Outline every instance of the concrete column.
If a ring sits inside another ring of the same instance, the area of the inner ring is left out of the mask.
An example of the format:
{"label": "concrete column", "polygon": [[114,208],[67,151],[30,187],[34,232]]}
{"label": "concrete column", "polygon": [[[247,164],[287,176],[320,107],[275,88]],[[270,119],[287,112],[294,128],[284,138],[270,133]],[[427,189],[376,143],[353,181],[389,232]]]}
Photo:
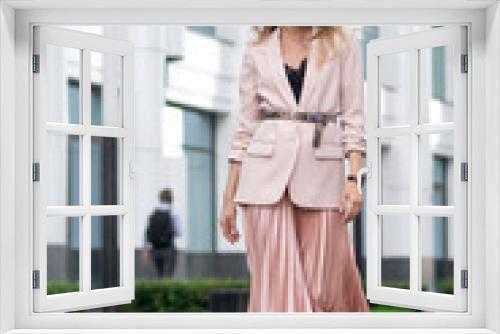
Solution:
{"label": "concrete column", "polygon": [[[163,121],[165,95],[164,74],[167,55],[177,55],[182,51],[183,27],[147,26],[128,26],[126,27],[106,27],[105,35],[131,41],[135,48],[134,76],[135,106],[135,158],[136,162],[135,191],[136,206],[135,204],[136,247],[142,247],[144,243],[144,234],[149,214],[158,203],[158,192],[166,186],[177,188],[173,186],[173,182],[179,178],[173,173],[176,169],[169,166],[169,160],[163,155],[163,132],[168,128]],[[184,216],[182,196],[176,196],[178,192],[174,190],[174,203],[181,215]]]}

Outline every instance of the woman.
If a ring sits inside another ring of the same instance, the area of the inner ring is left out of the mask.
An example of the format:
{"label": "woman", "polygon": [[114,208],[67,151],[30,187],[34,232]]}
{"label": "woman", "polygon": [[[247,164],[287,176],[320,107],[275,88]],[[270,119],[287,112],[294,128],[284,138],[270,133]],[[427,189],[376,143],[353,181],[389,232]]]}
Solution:
{"label": "woman", "polygon": [[[365,151],[363,102],[363,89],[358,48],[352,35],[340,27],[273,27],[255,28],[257,39],[246,45],[242,65],[239,90],[240,96],[239,125],[232,139],[229,157],[230,166],[220,222],[224,237],[232,243],[239,241],[239,233],[236,227],[236,205],[241,206],[246,250],[251,283],[248,310],[273,312],[328,311],[368,311],[368,304],[363,292],[360,276],[355,264],[347,224],[360,210],[363,198],[357,191],[356,177]],[[349,162],[349,174],[345,176],[345,157]]]}

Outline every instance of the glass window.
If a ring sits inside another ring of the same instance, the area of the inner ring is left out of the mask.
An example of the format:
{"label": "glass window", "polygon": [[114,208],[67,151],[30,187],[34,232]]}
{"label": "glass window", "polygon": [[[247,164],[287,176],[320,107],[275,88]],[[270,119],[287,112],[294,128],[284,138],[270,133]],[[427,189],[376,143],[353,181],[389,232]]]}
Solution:
{"label": "glass window", "polygon": [[81,238],[80,235],[81,221],[80,217],[67,217],[58,216],[47,218],[47,294],[50,295],[80,291],[80,253]]}
{"label": "glass window", "polygon": [[379,75],[378,89],[379,91],[379,121],[380,127],[385,127],[409,125],[410,119],[410,77],[409,73],[410,65],[410,56],[408,52],[399,52],[397,53],[385,54],[378,57]]}
{"label": "glass window", "polygon": [[100,289],[120,286],[120,229],[118,216],[92,216],[91,221],[91,289]]}
{"label": "glass window", "polygon": [[213,211],[214,197],[214,171],[213,167],[214,161],[214,149],[213,151],[214,139],[213,135],[214,120],[211,114],[185,110],[183,113],[184,152],[187,162],[187,175],[188,179],[187,190],[187,202],[189,214],[187,224],[187,229],[192,232],[189,232],[187,250],[192,251],[214,251],[215,216]]}
{"label": "glass window", "polygon": [[422,249],[421,262],[422,269],[421,286],[422,291],[433,292],[454,295],[454,286],[453,282],[454,272],[453,249],[453,217],[427,217],[421,216],[420,221],[421,245]]}
{"label": "glass window", "polygon": [[124,88],[131,87],[132,67],[123,68],[127,56],[132,60],[133,49],[132,44],[100,36],[37,25],[35,29],[35,44],[34,53],[40,55],[40,71],[34,73],[35,145],[34,155],[40,167],[39,176],[34,184],[35,217],[34,230],[35,246],[34,251],[34,278],[39,274],[39,287],[34,290],[34,312],[81,310],[93,307],[128,303],[133,297],[132,252],[132,192],[131,173],[122,173],[122,166],[132,166],[133,151],[131,89],[127,95],[122,92]]}
{"label": "glass window", "polygon": [[382,238],[381,242],[382,246],[381,273],[381,286],[388,287],[392,287],[404,289],[410,289],[410,228],[408,216],[390,216],[386,215],[380,217],[381,224]]}
{"label": "glass window", "polygon": [[199,34],[205,36],[215,38],[216,36],[216,27],[214,26],[187,26],[187,28],[188,30]]}

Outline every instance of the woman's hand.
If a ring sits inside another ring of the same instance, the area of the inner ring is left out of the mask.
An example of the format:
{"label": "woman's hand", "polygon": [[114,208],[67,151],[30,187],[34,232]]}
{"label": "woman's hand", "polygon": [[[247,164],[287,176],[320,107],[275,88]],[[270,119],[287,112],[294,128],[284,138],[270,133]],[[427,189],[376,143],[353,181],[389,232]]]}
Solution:
{"label": "woman's hand", "polygon": [[359,213],[363,203],[363,199],[362,195],[358,192],[356,183],[351,181],[347,181],[342,192],[341,199],[343,203],[344,222],[347,223],[352,219],[356,217],[358,213]]}
{"label": "woman's hand", "polygon": [[234,202],[234,196],[238,182],[239,174],[240,167],[241,163],[233,160],[230,164],[227,183],[226,184],[226,188],[223,194],[223,204],[222,211],[220,215],[220,220],[219,224],[225,238],[232,244],[239,240],[239,233],[236,227],[236,206]]}
{"label": "woman's hand", "polygon": [[224,200],[224,201],[219,223],[224,236],[231,244],[239,240],[239,233],[236,226],[236,205],[232,199],[229,198]]}

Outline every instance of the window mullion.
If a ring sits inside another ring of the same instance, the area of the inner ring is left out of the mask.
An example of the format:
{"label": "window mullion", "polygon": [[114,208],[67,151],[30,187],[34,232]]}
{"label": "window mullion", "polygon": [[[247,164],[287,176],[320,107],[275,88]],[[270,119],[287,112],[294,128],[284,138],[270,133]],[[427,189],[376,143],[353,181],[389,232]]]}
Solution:
{"label": "window mullion", "polygon": [[81,270],[80,275],[82,287],[82,291],[87,292],[91,291],[91,218],[90,214],[91,196],[91,139],[90,134],[91,112],[90,67],[90,53],[88,49],[83,49],[82,62],[82,82],[81,86],[82,98],[82,116],[84,132],[82,143],[82,157],[81,161],[82,167],[82,178],[83,206],[85,210],[82,221],[82,235]]}
{"label": "window mullion", "polygon": [[411,161],[410,174],[410,224],[410,290],[414,292],[418,291],[420,271],[419,262],[419,240],[420,242],[418,223],[419,225],[419,218],[415,211],[418,205],[419,173],[419,139],[416,130],[418,125],[419,111],[418,102],[419,104],[418,81],[418,50],[413,48],[410,52],[410,126],[411,129],[410,138],[411,145],[410,150]]}

